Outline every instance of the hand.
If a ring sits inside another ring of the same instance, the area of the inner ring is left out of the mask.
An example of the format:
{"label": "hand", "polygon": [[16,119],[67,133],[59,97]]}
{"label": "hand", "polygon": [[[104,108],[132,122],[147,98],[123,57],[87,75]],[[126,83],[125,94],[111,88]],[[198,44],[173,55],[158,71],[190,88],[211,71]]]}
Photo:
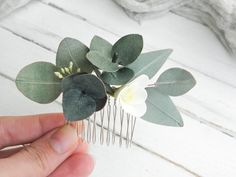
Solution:
{"label": "hand", "polygon": [[[62,114],[47,114],[43,115],[26,116],[16,117],[0,117],[0,173],[0,177],[86,177],[91,173],[94,164],[92,158],[87,153],[87,145],[78,140],[76,129],[69,125],[64,126],[64,118]],[[24,147],[20,147],[6,150],[1,150],[3,148],[15,145],[20,145],[23,144],[28,144]]]}

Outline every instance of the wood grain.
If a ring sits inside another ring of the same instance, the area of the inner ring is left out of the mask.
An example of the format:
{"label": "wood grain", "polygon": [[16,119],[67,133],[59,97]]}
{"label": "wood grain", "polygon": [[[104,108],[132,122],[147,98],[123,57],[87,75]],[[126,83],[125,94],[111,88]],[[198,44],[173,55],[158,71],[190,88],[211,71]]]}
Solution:
{"label": "wood grain", "polygon": [[[163,68],[163,70],[172,66],[185,68],[192,72],[196,78],[197,82],[197,86],[185,96],[174,99],[181,111],[190,117],[216,129],[231,136],[236,136],[236,120],[234,119],[236,112],[236,89],[232,86],[220,80],[219,75],[226,80],[230,77],[233,82],[236,70],[229,69],[236,63],[224,54],[223,49],[218,47],[217,39],[212,38],[208,30],[201,25],[188,21],[176,16],[171,15],[170,19],[165,19],[168,21],[174,20],[171,18],[176,18],[175,25],[180,25],[189,28],[195,32],[196,36],[195,40],[200,39],[197,44],[206,42],[205,47],[211,46],[218,53],[208,57],[210,52],[203,51],[199,52],[192,52],[193,56],[187,55],[184,60],[174,52],[172,58],[179,59],[184,62],[187,60],[191,63],[181,64],[170,59]],[[116,34],[110,32],[114,27],[109,30],[103,29],[112,26],[117,26],[117,29],[126,30],[126,32],[139,32],[144,35],[145,42],[147,38],[148,45],[145,50],[150,50],[149,43],[147,35],[156,37],[156,33],[145,31],[146,27],[146,23],[141,26],[127,18],[120,9],[110,3],[101,1],[103,6],[97,4],[96,8],[100,8],[101,15],[92,15],[81,9],[73,9],[69,12],[75,13],[75,10],[86,15],[86,19],[80,16],[72,15],[57,8],[39,2],[35,2],[15,14],[4,20],[0,24],[4,28],[44,48],[55,52],[59,43],[62,38],[67,36],[74,37],[89,45],[90,40],[95,34],[103,37],[113,42],[117,40],[119,36],[124,33]],[[186,42],[182,36],[178,32],[172,31],[171,36],[168,31],[164,33],[164,29],[170,29],[167,23],[164,27],[161,21],[151,21],[156,29],[163,28],[163,32],[158,32],[164,35],[168,34],[170,36],[167,41],[177,42],[181,39],[175,39],[181,37],[182,43]],[[63,7],[67,7],[74,3],[74,7],[85,8],[90,4],[95,1],[90,0],[78,5],[77,1],[71,1],[71,3],[65,3]],[[217,69],[215,60],[221,61],[221,69]],[[217,70],[218,74],[208,73],[208,70]],[[157,39],[152,42],[158,45],[163,43]],[[96,26],[95,22],[97,23],[104,24],[103,28]],[[187,47],[182,46],[182,53],[185,53]],[[198,63],[205,65],[204,67],[197,66]],[[187,48],[191,50],[195,49],[195,46]],[[121,24],[122,28],[118,28],[117,23]],[[59,4],[65,1],[57,1]],[[216,54],[218,57],[214,60]],[[213,76],[218,78],[214,80]],[[111,20],[112,17],[117,19]],[[116,20],[120,17],[120,21]],[[62,24],[61,19],[64,19]],[[107,15],[104,14],[106,11]],[[111,8],[114,10],[109,10]]]}
{"label": "wood grain", "polygon": [[[235,139],[231,138],[220,132],[205,125],[193,120],[184,114],[185,128],[175,128],[159,126],[155,125],[139,120],[136,128],[136,132],[134,140],[135,144],[141,148],[144,152],[144,155],[138,155],[134,154],[135,159],[125,159],[129,157],[129,153],[122,157],[120,153],[117,157],[119,160],[113,167],[109,166],[110,170],[106,171],[102,170],[106,165],[110,159],[116,158],[113,151],[112,155],[108,157],[104,157],[106,151],[100,147],[101,155],[95,152],[99,156],[96,158],[103,160],[107,158],[106,164],[101,162],[101,167],[98,166],[98,170],[102,171],[100,175],[104,173],[106,177],[114,171],[119,170],[119,177],[123,168],[124,175],[127,173],[134,176],[140,174],[144,176],[157,176],[158,174],[162,174],[162,176],[185,176],[181,173],[183,172],[190,176],[226,176],[233,177],[236,173],[236,164],[234,156],[236,155],[236,144]],[[1,72],[14,78],[16,74],[22,66],[30,62],[36,61],[38,59],[48,61],[53,61],[55,54],[46,49],[39,46],[35,41],[43,42],[41,38],[37,39],[32,34],[38,35],[35,30],[23,33],[23,29],[16,25],[15,31],[25,35],[23,38],[3,29],[0,30],[0,34],[1,38],[0,45],[3,49],[0,55],[2,64],[0,67]],[[179,174],[176,172],[171,170],[171,175],[164,171],[159,173],[154,169],[158,169],[158,163],[153,160],[157,158],[164,159],[182,170]],[[55,11],[46,6],[41,6],[37,3],[31,5],[38,6],[38,13],[46,14],[52,18]],[[132,164],[131,162],[137,162],[136,158],[139,157],[147,158],[150,154],[151,160],[142,160],[136,164]],[[143,170],[147,169],[143,166],[146,164],[150,164],[153,168],[146,171],[150,171],[150,175]],[[22,16],[24,11],[21,11],[16,14],[20,19]],[[13,15],[1,23],[1,25],[8,20],[12,22]],[[13,100],[6,93],[7,99],[4,96],[2,100]],[[76,23],[74,29],[75,31],[83,26],[77,26]],[[32,26],[32,23],[25,22],[26,26]],[[91,36],[83,37],[83,38],[89,41]],[[15,110],[14,114],[20,114],[19,110]],[[32,8],[32,12],[37,12],[36,9]],[[56,19],[61,17],[58,12]],[[135,148],[129,152],[130,153],[135,152]],[[33,19],[37,23],[39,27],[40,25],[37,20]],[[44,40],[48,39],[43,35],[39,37],[44,37]],[[26,104],[27,112],[29,108]],[[64,16],[66,22],[68,19]],[[78,22],[76,18],[74,22]],[[32,39],[28,37],[32,35]],[[95,171],[94,175],[98,175]],[[47,45],[47,42],[42,43]],[[135,170],[140,173],[135,173]],[[50,37],[48,43],[50,43]],[[12,64],[14,60],[14,66]],[[13,107],[15,105],[7,107]],[[24,106],[23,102],[21,105]]]}
{"label": "wood grain", "polygon": [[[143,177],[155,177],[158,175],[163,176],[167,176],[194,177],[190,173],[159,157],[155,156],[136,146],[131,149],[121,148],[113,148],[101,147],[97,145],[93,145],[90,151],[94,158],[96,163],[96,167],[91,177],[111,177],[109,176],[117,177],[123,176],[136,177],[138,176]],[[61,106],[56,103],[53,103],[47,106],[38,104],[30,101],[22,95],[19,92],[12,81],[0,76],[1,85],[0,99],[0,115],[25,115],[42,113],[55,112],[61,112]],[[139,162],[135,163],[137,158]],[[129,156],[129,158],[125,157]]]}

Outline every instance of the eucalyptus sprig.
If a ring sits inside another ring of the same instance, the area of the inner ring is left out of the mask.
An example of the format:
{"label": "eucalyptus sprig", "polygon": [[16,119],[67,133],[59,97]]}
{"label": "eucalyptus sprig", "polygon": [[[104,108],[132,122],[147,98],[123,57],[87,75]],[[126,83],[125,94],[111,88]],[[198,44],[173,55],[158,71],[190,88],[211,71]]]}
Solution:
{"label": "eucalyptus sprig", "polygon": [[[142,75],[146,75],[150,79],[156,74],[172,52],[172,49],[159,50],[141,54],[143,46],[143,39],[141,35],[135,34],[129,34],[121,38],[113,44],[100,37],[94,35],[89,48],[81,42],[72,38],[66,38],[62,40],[58,48],[56,56],[56,64],[41,61],[30,64],[24,67],[18,74],[16,78],[16,86],[25,96],[34,101],[43,104],[49,103],[57,99],[60,94],[63,93],[62,105],[65,118],[70,121],[82,120],[90,116],[95,112],[101,110],[106,104],[108,95],[116,97],[120,92],[124,88],[130,84],[137,78]],[[147,97],[145,102],[147,107],[145,114],[140,117],[143,119],[158,124],[172,126],[183,126],[183,122],[181,116],[169,96],[178,96],[184,94],[194,87],[196,82],[191,73],[183,69],[177,68],[171,68],[162,73],[156,82],[146,87]]]}

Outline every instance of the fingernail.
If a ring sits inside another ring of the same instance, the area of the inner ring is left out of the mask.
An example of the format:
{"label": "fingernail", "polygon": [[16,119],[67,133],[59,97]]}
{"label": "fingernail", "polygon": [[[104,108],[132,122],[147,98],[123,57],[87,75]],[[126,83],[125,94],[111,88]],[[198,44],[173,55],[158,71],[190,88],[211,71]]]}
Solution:
{"label": "fingernail", "polygon": [[69,151],[73,145],[75,145],[78,141],[77,132],[76,134],[76,129],[68,125],[66,125],[57,131],[52,135],[50,139],[50,143],[52,147],[57,153],[61,154]]}

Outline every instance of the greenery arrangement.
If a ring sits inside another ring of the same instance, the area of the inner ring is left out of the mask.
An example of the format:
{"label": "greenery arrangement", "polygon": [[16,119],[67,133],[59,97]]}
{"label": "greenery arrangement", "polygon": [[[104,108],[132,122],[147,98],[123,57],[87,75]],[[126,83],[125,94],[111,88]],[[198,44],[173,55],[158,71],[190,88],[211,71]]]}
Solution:
{"label": "greenery arrangement", "polygon": [[179,68],[171,68],[162,73],[154,84],[149,81],[158,71],[172,52],[172,50],[168,49],[149,52],[141,54],[143,46],[143,39],[141,35],[135,34],[130,34],[121,38],[113,45],[101,37],[95,36],[92,40],[89,48],[78,40],[71,38],[66,38],[61,41],[56,56],[56,64],[41,61],[30,64],[24,67],[18,74],[16,80],[16,86],[25,96],[34,101],[43,104],[49,103],[55,100],[63,92],[63,97],[62,104],[65,117],[68,121],[74,121],[86,119],[95,112],[101,110],[106,104],[108,95],[115,98],[120,104],[122,108],[126,112],[150,122],[163,125],[172,126],[183,126],[183,122],[180,114],[171,100],[169,96],[178,96],[184,94],[194,87],[196,82],[193,76],[186,70]]}

